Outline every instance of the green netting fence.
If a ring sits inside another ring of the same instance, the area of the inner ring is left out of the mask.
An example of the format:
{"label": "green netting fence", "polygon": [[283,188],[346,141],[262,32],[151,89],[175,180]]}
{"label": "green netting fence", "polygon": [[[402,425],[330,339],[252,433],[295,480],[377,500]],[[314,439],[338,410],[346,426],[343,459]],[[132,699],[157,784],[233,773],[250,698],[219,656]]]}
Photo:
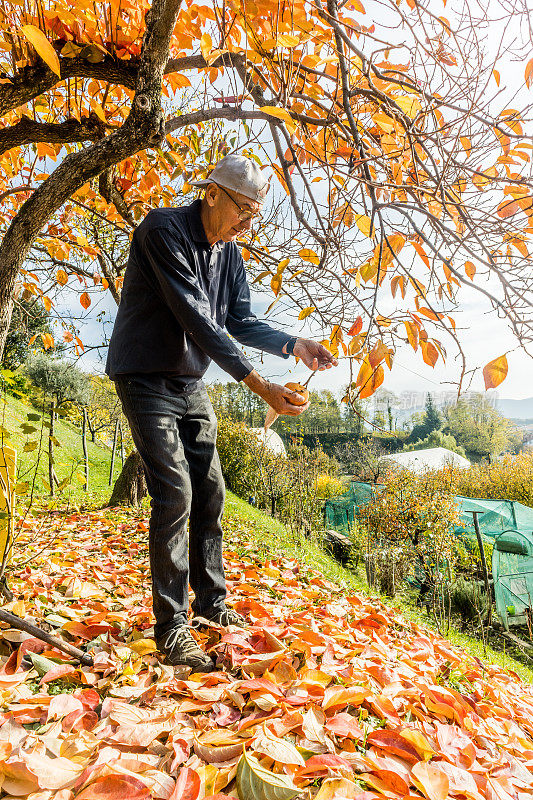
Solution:
{"label": "green netting fence", "polygon": [[[530,624],[533,628],[533,509],[516,501],[473,498],[456,496],[460,518],[460,522],[455,529],[455,533],[471,549],[477,548],[473,512],[477,512],[478,525],[488,556],[492,550],[492,568],[497,611],[506,629],[511,625]],[[359,507],[371,501],[383,491],[384,487],[351,480],[343,495],[326,501],[324,510],[326,526],[344,533],[348,532],[355,522]]]}

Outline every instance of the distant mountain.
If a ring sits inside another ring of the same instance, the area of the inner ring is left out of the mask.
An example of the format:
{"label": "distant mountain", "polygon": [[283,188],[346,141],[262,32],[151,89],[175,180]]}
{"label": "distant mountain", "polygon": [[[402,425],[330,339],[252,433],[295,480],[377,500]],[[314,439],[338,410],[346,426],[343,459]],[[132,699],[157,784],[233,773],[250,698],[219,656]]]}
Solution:
{"label": "distant mountain", "polygon": [[[497,397],[493,393],[489,393],[489,398],[491,398],[499,412],[504,416],[510,419],[521,420],[533,420],[533,397],[519,400],[515,399]],[[425,409],[426,393],[415,391],[410,392],[405,391],[398,394],[394,405],[394,415],[399,425],[409,419],[415,412],[423,412]],[[443,391],[432,392],[433,400],[439,409],[456,401],[455,392]],[[373,402],[383,411],[386,407],[386,400],[377,395]],[[469,397],[468,393],[464,393],[463,397]]]}
{"label": "distant mountain", "polygon": [[497,409],[506,417],[514,419],[533,419],[533,397],[529,397],[521,400],[513,399],[499,398],[496,402]]}

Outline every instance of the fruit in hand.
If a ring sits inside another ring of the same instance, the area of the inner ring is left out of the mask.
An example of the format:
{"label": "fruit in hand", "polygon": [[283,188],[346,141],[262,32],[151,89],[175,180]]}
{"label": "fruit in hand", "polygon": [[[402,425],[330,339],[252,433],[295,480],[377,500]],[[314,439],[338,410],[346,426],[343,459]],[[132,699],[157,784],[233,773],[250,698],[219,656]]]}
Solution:
{"label": "fruit in hand", "polygon": [[301,384],[296,382],[289,382],[285,384],[285,387],[299,394],[304,398],[302,401],[298,400],[293,401],[288,399],[288,401],[295,405],[304,405],[308,402],[309,398],[309,393],[308,389]]}
{"label": "fruit in hand", "polygon": [[[285,384],[285,388],[298,393],[302,396],[303,400],[297,399],[299,400],[292,401],[287,398],[288,402],[296,406],[305,405],[309,399],[309,393],[308,389],[298,382],[289,382]],[[264,424],[265,431],[276,421],[279,415],[272,407],[269,407]]]}

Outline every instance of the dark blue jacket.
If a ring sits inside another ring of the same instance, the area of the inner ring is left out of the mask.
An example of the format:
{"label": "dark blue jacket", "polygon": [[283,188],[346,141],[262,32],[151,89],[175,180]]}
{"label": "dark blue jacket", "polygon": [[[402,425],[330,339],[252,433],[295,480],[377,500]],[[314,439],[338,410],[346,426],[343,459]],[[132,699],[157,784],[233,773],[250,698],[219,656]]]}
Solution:
{"label": "dark blue jacket", "polygon": [[286,358],[281,349],[292,336],[274,329],[257,319],[251,310],[250,293],[242,257],[236,244],[219,242],[210,247],[200,217],[200,200],[187,207],[152,209],[134,232],[120,302],[108,352],[106,373],[113,379],[122,374],[174,378],[183,386],[194,384],[203,376],[212,359],[236,380],[242,380],[254,367],[223,329],[242,344]]}

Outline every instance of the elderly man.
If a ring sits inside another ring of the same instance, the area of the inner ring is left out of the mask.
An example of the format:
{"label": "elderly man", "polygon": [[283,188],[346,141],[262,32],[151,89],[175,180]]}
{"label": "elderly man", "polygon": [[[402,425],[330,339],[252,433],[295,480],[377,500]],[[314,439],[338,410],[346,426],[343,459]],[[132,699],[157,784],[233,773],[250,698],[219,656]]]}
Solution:
{"label": "elderly man", "polygon": [[236,380],[242,381],[280,414],[299,415],[308,405],[293,405],[294,393],[261,377],[224,329],[240,343],[286,358],[295,354],[312,370],[328,368],[337,362],[323,345],[273,329],[253,316],[243,260],[234,240],[252,227],[252,220],[260,214],[268,186],[260,169],[252,160],[232,154],[219,161],[207,180],[194,184],[205,189],[205,196],[186,207],[153,209],[134,232],[121,299],[109,348],[106,372],[113,379],[136,446],[143,462],[152,509],[149,532],[149,545],[156,643],[165,660],[172,665],[188,665],[195,671],[211,671],[215,665],[197,644],[187,624],[189,582],[194,592],[193,618],[205,618],[222,626],[245,623],[242,617],[225,604],[226,591],[222,554],[222,517],[225,489],[216,447],[216,419],[202,379],[211,359]]}

